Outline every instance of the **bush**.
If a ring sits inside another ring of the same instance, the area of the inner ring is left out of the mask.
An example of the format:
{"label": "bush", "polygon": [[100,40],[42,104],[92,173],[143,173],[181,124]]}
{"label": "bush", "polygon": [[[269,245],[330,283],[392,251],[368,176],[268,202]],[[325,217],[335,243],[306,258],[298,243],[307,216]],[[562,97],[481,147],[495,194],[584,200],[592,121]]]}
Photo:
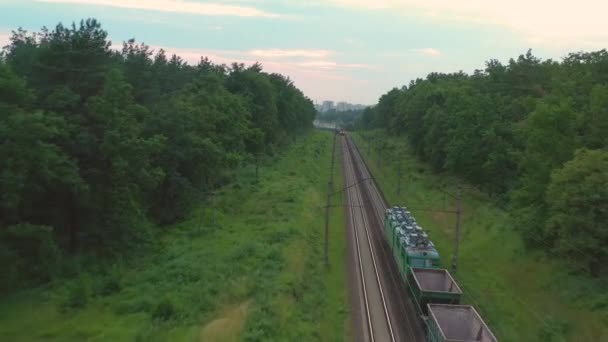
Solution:
{"label": "bush", "polygon": [[168,299],[164,299],[158,304],[152,314],[152,318],[156,320],[161,320],[165,321],[170,319],[175,316],[176,312],[175,306],[172,301]]}
{"label": "bush", "polygon": [[120,277],[112,274],[98,279],[95,285],[94,294],[101,296],[107,296],[116,293],[120,292],[122,286],[121,282]]}
{"label": "bush", "polygon": [[63,309],[79,309],[85,307],[91,294],[91,280],[89,276],[83,275],[73,282],[72,284],[68,289],[67,295],[62,305]]}
{"label": "bush", "polygon": [[60,253],[53,238],[53,227],[34,225],[25,223],[25,224],[14,225],[0,231],[0,263],[1,275],[3,280],[0,284],[0,291],[10,290],[25,283],[32,285],[48,281],[54,276],[58,268],[60,257]]}
{"label": "bush", "polygon": [[122,288],[122,284],[121,280],[122,276],[120,271],[117,266],[113,266],[105,276],[98,278],[95,283],[95,287],[94,291],[95,295],[103,296],[107,296],[116,293],[120,292]]}
{"label": "bush", "polygon": [[260,307],[256,307],[250,315],[250,318],[247,323],[243,336],[243,341],[258,341],[269,340],[271,336],[275,335],[276,331],[276,324],[273,323],[276,321],[276,316],[268,305],[263,305]]}
{"label": "bush", "polygon": [[550,318],[540,328],[538,335],[539,340],[546,341],[546,342],[559,341],[563,340],[563,336],[565,336],[570,329],[568,322],[560,321],[556,319]]}
{"label": "bush", "polygon": [[127,301],[122,301],[116,304],[113,309],[114,313],[119,314],[129,314],[141,312],[147,312],[151,311],[154,306],[152,299],[146,298],[137,298]]}

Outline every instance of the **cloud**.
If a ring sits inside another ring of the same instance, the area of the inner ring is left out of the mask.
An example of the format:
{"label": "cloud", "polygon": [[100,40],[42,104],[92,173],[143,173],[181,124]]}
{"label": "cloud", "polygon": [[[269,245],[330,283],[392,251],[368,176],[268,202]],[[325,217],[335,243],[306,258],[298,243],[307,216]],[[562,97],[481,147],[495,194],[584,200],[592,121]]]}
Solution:
{"label": "cloud", "polygon": [[257,57],[276,58],[295,57],[318,58],[324,58],[330,55],[330,51],[324,50],[301,50],[297,49],[293,50],[277,49],[267,49],[263,50],[252,50],[248,52],[249,55]]}
{"label": "cloud", "polygon": [[10,42],[10,40],[11,34],[7,33],[0,32],[0,49],[5,46],[9,44]]}
{"label": "cloud", "polygon": [[421,48],[411,50],[421,55],[432,57],[438,57],[442,55],[442,54],[439,50],[432,48]]}
{"label": "cloud", "polygon": [[225,16],[248,17],[264,17],[271,18],[281,16],[278,14],[264,11],[253,7],[232,5],[228,5],[220,3],[202,3],[190,1],[178,0],[82,0],[36,0],[37,2],[91,5],[136,9],[169,12],[195,14],[210,16]]}
{"label": "cloud", "polygon": [[294,63],[292,65],[304,67],[309,68],[316,68],[328,70],[339,69],[373,69],[376,67],[371,65],[366,64],[348,63],[338,63],[333,61],[321,60],[312,60],[314,61],[309,61]]}
{"label": "cloud", "polygon": [[[229,65],[234,62],[250,65],[257,62],[261,63],[266,72],[277,73],[290,77],[301,90],[309,97],[319,100],[327,97],[330,89],[333,97],[347,99],[355,92],[360,91],[361,87],[367,85],[367,80],[353,78],[349,71],[357,69],[380,70],[377,66],[365,64],[339,62],[327,59],[335,52],[323,50],[314,50],[296,49],[292,50],[274,49],[240,50],[211,50],[191,48],[181,48],[154,46],[149,46],[156,51],[162,48],[168,56],[175,54],[191,65],[196,65],[203,56],[209,58],[213,63]],[[290,51],[290,53],[252,55],[251,51]],[[323,51],[323,53],[308,53],[311,51]],[[122,48],[116,45],[112,48]],[[279,54],[280,58],[274,56]]]}
{"label": "cloud", "polygon": [[[252,54],[252,51],[273,51],[271,50],[253,50],[249,51],[229,50],[211,50],[164,47],[163,48],[168,55],[175,54],[181,57],[190,64],[195,65],[199,62],[201,57],[207,57],[213,62],[219,64],[230,64],[233,62],[248,64],[252,64],[258,62],[262,64],[265,69],[269,67],[273,69],[292,70],[298,69],[311,71],[316,70],[328,71],[333,70],[360,69],[376,69],[377,67],[373,65],[356,63],[342,63],[325,59],[318,59],[319,56],[324,57],[332,53],[324,50],[279,50],[282,51],[290,51],[294,53],[278,54],[283,59],[275,59],[276,54]],[[295,53],[307,51],[325,51],[321,54],[311,53]],[[299,57],[312,57],[301,60],[292,60],[291,58],[302,59]],[[162,48],[156,46],[151,47],[156,50]]]}
{"label": "cloud", "polygon": [[[596,47],[605,47],[605,42],[608,38],[608,25],[606,25],[605,15],[608,11],[608,1],[590,0],[566,1],[544,0],[513,0],[506,2],[502,1],[472,0],[463,1],[441,0],[327,0],[326,4],[353,9],[386,11],[424,18],[440,23],[457,22],[501,26],[522,34],[526,40],[533,40],[548,44],[555,44],[562,45],[566,43],[578,45],[581,41],[593,42]],[[598,44],[604,41],[604,46]]]}

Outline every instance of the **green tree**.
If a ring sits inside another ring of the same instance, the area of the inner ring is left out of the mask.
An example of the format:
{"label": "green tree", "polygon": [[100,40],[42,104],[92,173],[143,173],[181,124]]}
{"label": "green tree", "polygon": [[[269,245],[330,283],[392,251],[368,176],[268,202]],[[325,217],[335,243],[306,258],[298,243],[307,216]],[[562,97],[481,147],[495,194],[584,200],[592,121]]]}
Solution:
{"label": "green tree", "polygon": [[590,104],[588,110],[583,111],[580,116],[581,134],[582,143],[587,147],[594,149],[606,147],[608,146],[608,86],[602,85],[596,85],[592,90],[590,96]]}
{"label": "green tree", "polygon": [[162,147],[164,139],[158,135],[147,138],[142,135],[141,118],[147,116],[147,109],[134,103],[131,88],[120,71],[113,69],[108,72],[101,94],[90,98],[86,106],[86,124],[78,134],[82,156],[79,160],[84,177],[90,185],[90,189],[83,204],[87,207],[85,213],[97,219],[81,224],[88,229],[82,233],[82,239],[89,243],[105,245],[123,245],[135,238],[140,238],[146,219],[146,198],[156,186],[163,174],[160,168],[152,167],[150,157]]}
{"label": "green tree", "polygon": [[276,143],[279,135],[279,125],[278,112],[276,102],[276,95],[272,84],[268,75],[263,73],[260,64],[255,64],[247,68],[241,65],[235,63],[232,67],[230,74],[226,84],[229,91],[243,97],[248,101],[247,106],[250,110],[251,116],[251,122],[253,126],[260,129],[264,134],[265,144],[270,145]]}
{"label": "green tree", "polygon": [[546,227],[550,234],[557,237],[556,249],[560,252],[570,256],[578,261],[588,265],[590,274],[594,276],[599,276],[602,266],[608,259],[608,230],[606,226],[608,219],[608,152],[601,150],[592,150],[582,149],[576,151],[574,158],[552,173],[546,196],[549,211]]}
{"label": "green tree", "polygon": [[234,178],[234,170],[245,161],[258,160],[262,153],[268,153],[295,138],[296,134],[310,128],[315,114],[313,103],[285,76],[263,72],[261,65],[218,65],[203,57],[196,66],[189,65],[176,55],[168,57],[162,49],[155,53],[146,45],[132,39],[125,42],[122,51],[113,51],[107,33],[95,19],[88,19],[69,26],[59,24],[51,30],[44,28],[38,33],[29,33],[21,29],[15,31],[0,60],[0,262],[7,288],[26,280],[39,281],[49,279],[54,262],[77,254],[92,254],[96,256],[123,253],[126,247],[147,240],[151,223],[167,224],[183,217],[202,195]]}
{"label": "green tree", "polygon": [[0,290],[7,290],[20,284],[27,280],[36,282],[49,280],[55,271],[60,257],[53,236],[55,227],[60,227],[64,222],[62,215],[58,211],[63,193],[80,193],[86,186],[79,176],[76,162],[57,146],[56,142],[65,138],[65,122],[56,115],[33,109],[34,99],[32,92],[26,87],[25,82],[17,77],[4,63],[0,63],[0,265],[3,280]]}
{"label": "green tree", "polygon": [[537,243],[542,240],[551,243],[552,237],[544,234],[543,226],[546,219],[547,210],[544,198],[546,188],[549,183],[552,170],[571,158],[576,145],[575,132],[575,114],[568,99],[553,99],[539,103],[536,109],[527,119],[522,129],[526,146],[521,156],[520,167],[522,174],[519,187],[512,194],[513,204],[515,208],[518,229],[522,230],[524,239],[530,243]]}
{"label": "green tree", "polygon": [[216,75],[202,76],[162,105],[147,123],[147,131],[164,136],[168,140],[165,148],[156,158],[155,164],[163,170],[165,175],[154,197],[153,214],[162,223],[172,222],[184,216],[197,194],[220,182],[224,169],[236,167],[243,156],[247,137],[250,114],[245,106],[246,100],[228,92],[223,86],[221,80]]}

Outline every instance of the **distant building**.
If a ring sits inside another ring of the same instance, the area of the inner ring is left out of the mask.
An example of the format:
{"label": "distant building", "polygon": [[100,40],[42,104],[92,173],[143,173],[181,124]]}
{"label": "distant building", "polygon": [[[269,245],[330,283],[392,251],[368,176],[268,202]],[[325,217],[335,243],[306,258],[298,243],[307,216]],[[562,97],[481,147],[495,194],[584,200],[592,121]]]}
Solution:
{"label": "distant building", "polygon": [[338,102],[336,106],[336,111],[340,112],[349,110],[349,109],[352,105],[348,103],[344,102]]}
{"label": "distant building", "polygon": [[369,106],[358,104],[353,104],[346,102],[341,102],[335,103],[332,101],[327,100],[319,104],[315,104],[315,107],[318,112],[325,112],[329,111],[334,110],[338,112],[362,110]]}
{"label": "distant building", "polygon": [[334,109],[335,108],[334,103],[333,101],[324,101],[322,105],[321,106],[321,112],[326,112]]}

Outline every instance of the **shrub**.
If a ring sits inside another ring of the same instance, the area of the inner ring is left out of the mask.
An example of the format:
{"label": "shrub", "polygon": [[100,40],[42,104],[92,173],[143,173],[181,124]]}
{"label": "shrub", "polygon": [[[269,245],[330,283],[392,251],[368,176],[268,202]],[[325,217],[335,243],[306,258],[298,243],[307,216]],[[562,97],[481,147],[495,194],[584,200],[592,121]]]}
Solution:
{"label": "shrub", "polygon": [[170,319],[175,316],[176,312],[175,306],[172,301],[168,299],[165,299],[159,302],[152,314],[152,318],[156,320],[161,320],[165,321]]}
{"label": "shrub", "polygon": [[62,306],[65,309],[77,309],[85,307],[87,303],[91,293],[91,278],[87,275],[83,275],[76,279],[68,289],[67,294]]}
{"label": "shrub", "polygon": [[121,279],[119,274],[111,273],[103,277],[99,278],[95,284],[95,288],[94,291],[95,295],[103,296],[107,296],[116,293],[120,292],[122,288]]}
{"label": "shrub", "polygon": [[9,290],[25,283],[32,284],[36,284],[50,280],[55,274],[58,268],[60,257],[60,253],[53,238],[53,227],[35,225],[24,223],[25,224],[14,225],[0,231],[0,267],[4,281],[0,282],[0,291]]}
{"label": "shrub", "polygon": [[113,311],[117,314],[129,314],[141,312],[147,312],[151,311],[154,306],[152,299],[146,298],[136,298],[132,300],[121,301],[114,306]]}
{"label": "shrub", "polygon": [[570,328],[569,324],[567,322],[556,320],[558,319],[550,318],[540,327],[538,334],[538,339],[544,341],[548,342],[555,341],[560,341],[566,335]]}

